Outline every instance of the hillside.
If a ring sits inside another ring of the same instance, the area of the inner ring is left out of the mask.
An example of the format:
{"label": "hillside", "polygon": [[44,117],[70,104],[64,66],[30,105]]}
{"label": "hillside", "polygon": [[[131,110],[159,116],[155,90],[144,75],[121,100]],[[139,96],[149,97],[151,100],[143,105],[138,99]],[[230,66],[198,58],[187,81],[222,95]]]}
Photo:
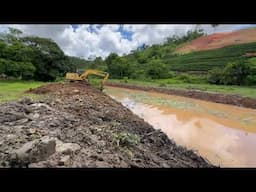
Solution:
{"label": "hillside", "polygon": [[227,46],[253,42],[256,42],[256,28],[248,28],[250,29],[245,29],[232,32],[219,33],[215,33],[207,36],[203,36],[196,39],[192,41],[177,49],[177,53],[186,53],[196,51],[208,50],[220,48]]}
{"label": "hillside", "polygon": [[254,43],[250,43],[235,45],[227,46],[222,48],[210,50],[193,52],[182,55],[175,55],[171,54],[165,55],[164,59],[163,57],[164,62],[168,65],[170,70],[179,71],[207,71],[213,68],[218,67],[223,67],[227,65],[227,63],[238,60],[245,57],[248,53],[251,53],[256,51],[256,42],[252,42]]}
{"label": "hillside", "polygon": [[[112,78],[120,78],[127,77],[133,79],[142,79],[146,77],[157,79],[164,79],[169,77],[168,71],[206,73],[210,70],[217,67],[224,67],[231,62],[236,62],[242,59],[247,59],[250,57],[254,57],[256,52],[256,27],[227,33],[218,33],[210,35],[205,35],[199,31],[189,32],[185,35],[181,37],[173,36],[174,37],[169,37],[165,43],[149,46],[147,46],[142,49],[133,50],[129,55],[119,56],[115,54],[110,54],[102,64],[105,65]],[[98,61],[94,61],[95,65],[101,63]]]}

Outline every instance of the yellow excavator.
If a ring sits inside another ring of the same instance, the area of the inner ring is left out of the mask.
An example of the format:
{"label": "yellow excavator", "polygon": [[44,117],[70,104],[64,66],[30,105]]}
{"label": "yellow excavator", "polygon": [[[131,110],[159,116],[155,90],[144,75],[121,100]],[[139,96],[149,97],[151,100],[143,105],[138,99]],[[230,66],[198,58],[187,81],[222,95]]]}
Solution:
{"label": "yellow excavator", "polygon": [[97,70],[89,69],[85,71],[81,74],[77,73],[66,73],[66,79],[72,81],[82,81],[87,79],[90,74],[91,74],[95,75],[100,76],[105,78],[101,81],[101,90],[103,90],[104,83],[105,83],[109,76],[110,75],[106,72],[101,71]]}

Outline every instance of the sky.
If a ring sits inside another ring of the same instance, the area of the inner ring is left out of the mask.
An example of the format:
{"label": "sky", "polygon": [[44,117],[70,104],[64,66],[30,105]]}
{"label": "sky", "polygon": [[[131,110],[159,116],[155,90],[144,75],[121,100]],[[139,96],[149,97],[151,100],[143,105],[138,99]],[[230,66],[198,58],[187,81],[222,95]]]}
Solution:
{"label": "sky", "polygon": [[[14,25],[0,24],[0,32],[6,31],[9,27],[13,27],[22,30],[25,35],[34,35],[53,39],[67,55],[79,57],[87,59],[90,58],[100,57],[104,58],[113,52],[119,55],[127,54],[131,51],[144,44],[148,45],[157,44],[164,42],[166,38],[175,35],[179,36],[184,34],[189,30],[195,29],[196,25],[194,24],[126,24],[122,25],[116,24],[107,24],[101,25],[95,24],[91,25],[85,24],[80,25],[56,24],[34,24]],[[224,25],[218,25],[215,29],[210,25],[199,25],[208,34],[215,32],[222,32],[231,31],[251,27],[255,27],[256,25],[243,24],[241,25],[226,24]]]}

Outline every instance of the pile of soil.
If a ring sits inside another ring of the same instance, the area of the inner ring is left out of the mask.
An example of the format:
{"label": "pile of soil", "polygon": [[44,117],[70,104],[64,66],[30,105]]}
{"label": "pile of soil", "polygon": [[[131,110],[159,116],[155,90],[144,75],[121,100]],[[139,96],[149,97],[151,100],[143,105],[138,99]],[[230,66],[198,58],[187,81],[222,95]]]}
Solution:
{"label": "pile of soil", "polygon": [[185,90],[175,89],[156,87],[144,87],[135,85],[131,85],[122,83],[112,83],[108,82],[107,85],[110,86],[124,88],[139,90],[146,91],[153,91],[166,94],[182,96],[192,98],[208,101],[225,104],[235,105],[236,106],[249,108],[256,109],[256,99],[251,98],[247,97],[243,97],[238,95],[225,94],[217,93],[213,93],[195,90]]}
{"label": "pile of soil", "polygon": [[0,166],[3,167],[214,167],[203,158],[192,151],[177,145],[162,132],[160,130],[156,130],[142,119],[135,115],[121,104],[99,90],[85,83],[77,82],[63,84],[59,83],[46,85],[35,89],[29,90],[30,93],[42,93],[46,94],[44,99],[40,101],[33,101],[30,99],[23,99],[17,102],[11,102],[0,105]]}

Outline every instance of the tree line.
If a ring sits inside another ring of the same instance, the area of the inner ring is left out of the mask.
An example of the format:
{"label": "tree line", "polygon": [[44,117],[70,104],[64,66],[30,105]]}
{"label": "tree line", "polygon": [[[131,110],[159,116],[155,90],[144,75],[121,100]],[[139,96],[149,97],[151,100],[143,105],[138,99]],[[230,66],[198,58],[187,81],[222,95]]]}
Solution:
{"label": "tree line", "polygon": [[62,77],[66,72],[71,71],[75,71],[77,63],[79,63],[79,58],[72,57],[65,55],[59,46],[52,40],[47,38],[43,38],[34,36],[27,36],[23,35],[22,31],[10,27],[8,32],[0,34],[0,74],[4,74],[15,78],[24,79],[33,79],[43,81],[52,81],[59,77]]}

